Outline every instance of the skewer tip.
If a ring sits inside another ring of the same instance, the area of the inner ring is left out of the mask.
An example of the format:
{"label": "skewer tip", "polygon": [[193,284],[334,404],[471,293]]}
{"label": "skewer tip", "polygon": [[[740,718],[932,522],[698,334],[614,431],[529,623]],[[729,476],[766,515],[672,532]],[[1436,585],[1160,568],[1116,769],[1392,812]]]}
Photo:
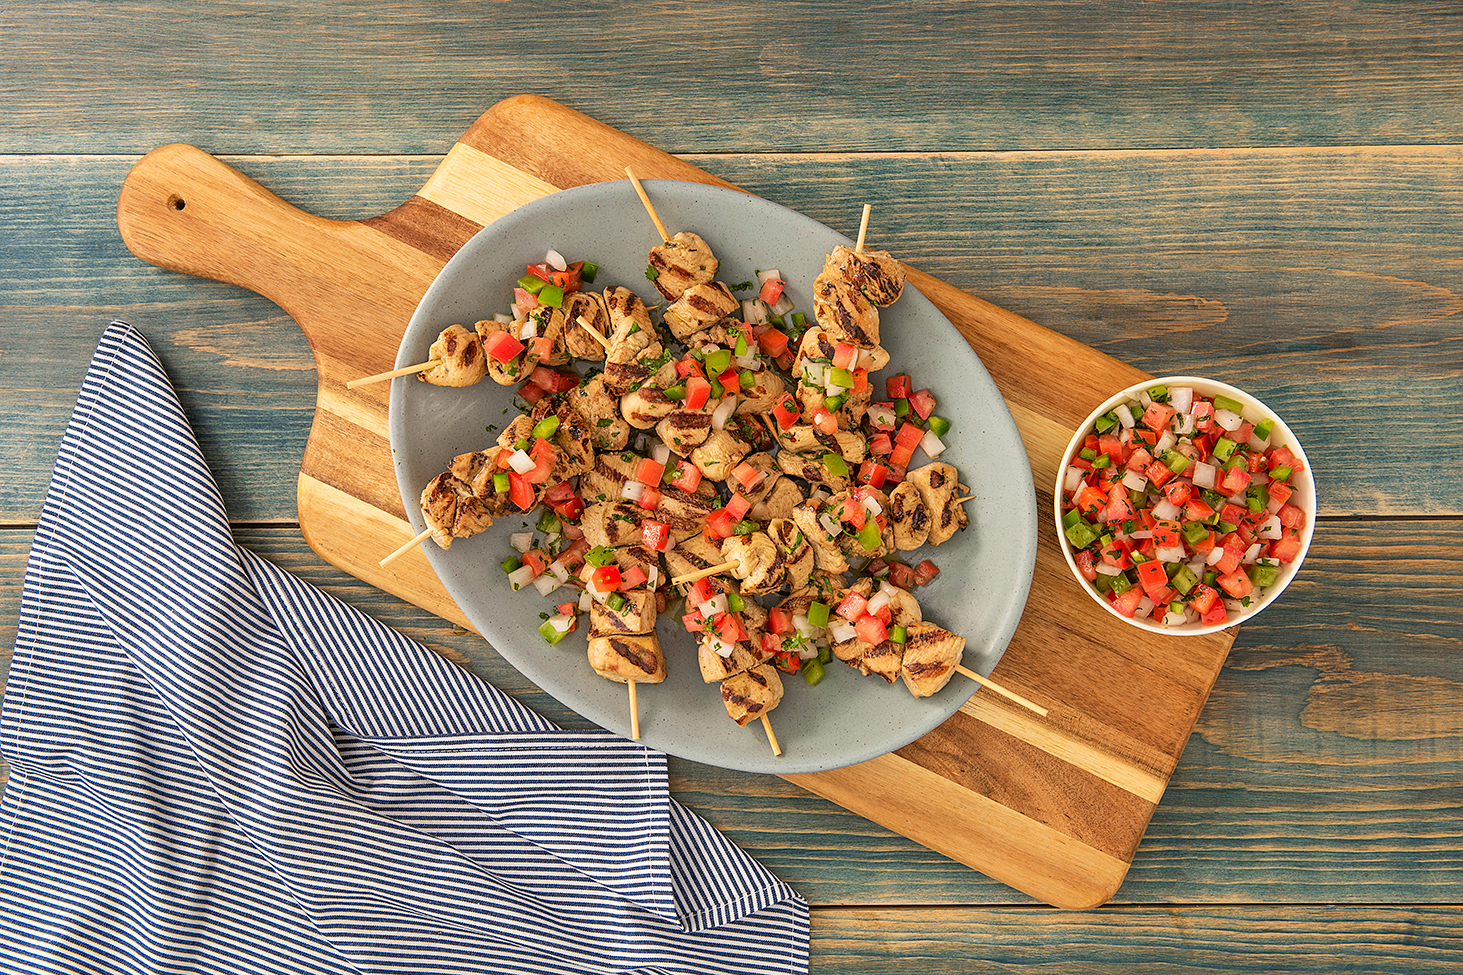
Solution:
{"label": "skewer tip", "polygon": [[638,741],[640,738],[640,729],[639,724],[636,682],[632,680],[627,681],[629,698],[629,705],[631,717],[631,739]]}
{"label": "skewer tip", "polygon": [[855,253],[863,253],[865,238],[871,211],[871,205],[866,203],[863,207],[860,224],[855,249]]}
{"label": "skewer tip", "polygon": [[1049,713],[1048,709],[1044,708],[1005,688],[996,682],[984,677],[960,664],[955,664],[955,671],[972,680],[981,686],[990,690],[1002,696],[1043,717],[1047,717]]}
{"label": "skewer tip", "polygon": [[433,530],[429,527],[388,555],[379,561],[378,565],[383,568],[396,560],[427,539]]}
{"label": "skewer tip", "polygon": [[766,714],[764,713],[760,719],[763,726],[770,745],[775,756],[780,757],[782,753],[780,746]]}

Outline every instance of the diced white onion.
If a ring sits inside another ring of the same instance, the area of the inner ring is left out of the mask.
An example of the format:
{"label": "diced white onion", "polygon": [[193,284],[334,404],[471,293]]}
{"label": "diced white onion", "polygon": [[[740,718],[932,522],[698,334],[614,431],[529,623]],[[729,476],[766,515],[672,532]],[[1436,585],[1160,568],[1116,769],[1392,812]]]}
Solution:
{"label": "diced white onion", "polygon": [[1181,625],[1188,622],[1188,618],[1184,612],[1174,612],[1171,608],[1164,618],[1165,624],[1170,626]]}
{"label": "diced white onion", "polygon": [[524,319],[526,315],[516,302],[510,304],[510,312],[511,314],[510,323],[515,323]]}
{"label": "diced white onion", "polygon": [[756,371],[760,370],[761,366],[761,361],[758,357],[754,347],[749,347],[748,352],[735,358],[735,361],[740,368],[745,370]]}
{"label": "diced white onion", "polygon": [[1074,466],[1068,468],[1064,482],[1064,489],[1069,495],[1076,491],[1084,479],[1085,473],[1082,469]]}
{"label": "diced white onion", "polygon": [[1155,457],[1161,456],[1159,455],[1175,446],[1177,442],[1177,436],[1170,430],[1165,430],[1163,434],[1161,435],[1153,452]]}
{"label": "diced white onion", "polygon": [[827,363],[810,361],[804,361],[802,368],[802,378],[805,383],[811,386],[822,387],[826,386],[828,371],[829,367]]}
{"label": "diced white onion", "polygon": [[561,583],[567,582],[570,577],[570,573],[560,560],[556,559],[547,566],[546,573],[551,574]]}
{"label": "diced white onion", "polygon": [[647,571],[647,579],[646,586],[648,590],[654,591],[658,586],[658,565],[651,565]]}
{"label": "diced white onion", "polygon": [[534,581],[534,576],[532,567],[527,565],[523,565],[508,574],[509,581],[515,591],[519,590],[524,586],[529,584]]}
{"label": "diced white onion", "polygon": [[785,290],[770,309],[773,314],[780,316],[784,316],[791,312],[795,306]]}
{"label": "diced white onion", "polygon": [[714,430],[723,430],[727,420],[734,414],[737,404],[737,395],[728,393],[721,400],[713,411],[711,418],[711,424]]}
{"label": "diced white onion", "polygon": [[1166,498],[1163,498],[1154,505],[1152,513],[1155,518],[1165,521],[1171,521],[1177,518],[1181,511],[1180,509]]}
{"label": "diced white onion", "polygon": [[871,494],[867,494],[862,498],[861,505],[869,514],[877,516],[883,513],[883,508],[876,498]]}
{"label": "diced white onion", "polygon": [[510,534],[510,543],[513,549],[522,554],[527,552],[532,548],[533,532],[518,532]]}
{"label": "diced white onion", "polygon": [[880,590],[869,599],[867,604],[866,611],[869,615],[878,615],[880,611],[889,605],[891,599],[887,591]]}
{"label": "diced white onion", "polygon": [[1248,445],[1251,450],[1258,452],[1268,449],[1270,442],[1270,435],[1262,438],[1255,434],[1252,430]]}
{"label": "diced white onion", "polygon": [[1148,479],[1134,471],[1127,471],[1121,481],[1125,487],[1132,491],[1137,492],[1146,490],[1148,483]]}
{"label": "diced white onion", "polygon": [[1135,616],[1145,618],[1150,616],[1155,605],[1153,601],[1145,595],[1140,601],[1138,606],[1135,611]]}
{"label": "diced white onion", "polygon": [[761,324],[767,322],[767,305],[758,298],[751,298],[742,300],[743,320],[749,324]]}
{"label": "diced white onion", "polygon": [[632,480],[627,480],[621,488],[621,497],[628,500],[639,502],[643,496],[646,487],[643,483]]}
{"label": "diced white onion", "polygon": [[550,625],[556,630],[561,633],[567,633],[572,629],[575,623],[575,617],[567,614],[557,614],[549,618]]}
{"label": "diced white onion", "polygon": [[721,657],[725,658],[730,657],[735,648],[735,644],[723,642],[718,636],[713,635],[708,638],[710,648]]}
{"label": "diced white onion", "polygon": [[513,452],[509,458],[509,465],[516,473],[523,474],[535,469],[536,463],[525,450],[519,449]]}
{"label": "diced white onion", "polygon": [[757,279],[759,287],[764,284],[769,280],[783,280],[779,270],[774,268],[760,271],[757,272]]}
{"label": "diced white onion", "polygon": [[698,605],[698,610],[708,621],[728,611],[728,600],[725,593],[719,593]]}
{"label": "diced white onion", "polygon": [[1153,537],[1152,531],[1148,529],[1139,529],[1128,534],[1124,537],[1135,540],[1145,540]]}
{"label": "diced white onion", "polygon": [[1176,414],[1173,423],[1173,429],[1180,436],[1190,436],[1194,433],[1196,426],[1196,422],[1194,417],[1187,413]]}
{"label": "diced white onion", "polygon": [[1261,543],[1255,542],[1248,547],[1242,559],[1242,563],[1249,564],[1255,562],[1259,555],[1262,548]]}
{"label": "diced white onion", "polygon": [[934,432],[933,430],[927,430],[922,437],[919,446],[931,460],[937,458],[947,447]]}
{"label": "diced white onion", "polygon": [[819,655],[819,651],[817,646],[806,640],[803,646],[798,649],[797,654],[799,659],[803,661],[811,660]]}
{"label": "diced white onion", "polygon": [[880,427],[891,427],[895,425],[896,417],[894,412],[891,408],[875,404],[870,406],[866,412],[866,416],[872,425]]}
{"label": "diced white onion", "polygon": [[668,464],[671,454],[670,448],[663,442],[658,441],[651,447],[651,456],[654,461],[662,465]]}
{"label": "diced white onion", "polygon": [[840,618],[830,621],[827,629],[830,641],[837,643],[842,643],[854,639],[856,635],[856,630],[853,624]]}
{"label": "diced white onion", "polygon": [[1214,421],[1227,432],[1232,432],[1238,429],[1243,423],[1243,419],[1241,415],[1226,409],[1216,409],[1214,416]]}
{"label": "diced white onion", "polygon": [[517,337],[522,340],[530,339],[536,337],[538,333],[538,323],[534,318],[530,317],[523,320],[519,328],[519,333]]}
{"label": "diced white onion", "polygon": [[1277,515],[1272,513],[1260,526],[1256,534],[1258,537],[1269,540],[1282,538],[1283,530],[1280,520]]}
{"label": "diced white onion", "polygon": [[545,261],[551,268],[557,271],[566,271],[568,266],[566,259],[560,253],[553,249],[551,249],[546,252]]}
{"label": "diced white onion", "polygon": [[1104,561],[1099,561],[1094,564],[1094,568],[1097,574],[1108,576],[1116,576],[1121,574],[1122,570]]}
{"label": "diced white onion", "polygon": [[1211,490],[1216,486],[1217,468],[1213,465],[1203,462],[1196,462],[1192,465],[1191,478],[1195,486]]}
{"label": "diced white onion", "polygon": [[1266,509],[1269,514],[1274,515],[1283,507],[1285,503],[1277,498],[1272,497],[1267,504]]}
{"label": "diced white onion", "polygon": [[1158,560],[1167,563],[1175,563],[1182,562],[1186,552],[1182,546],[1165,546],[1156,548],[1155,553]]}
{"label": "diced white onion", "polygon": [[510,324],[516,320],[516,318],[504,313],[496,313],[493,317],[494,321],[499,323]]}
{"label": "diced white onion", "polygon": [[1225,555],[1225,548],[1217,546],[1209,552],[1207,559],[1207,565],[1212,566],[1218,563]]}
{"label": "diced white onion", "polygon": [[813,625],[805,614],[794,614],[792,617],[792,622],[796,632],[806,638],[811,638],[818,635],[819,629]]}
{"label": "diced white onion", "polygon": [[1125,430],[1133,428],[1136,424],[1136,420],[1127,404],[1120,404],[1114,411],[1118,419],[1120,424]]}
{"label": "diced white onion", "polygon": [[581,593],[578,602],[578,607],[581,612],[588,612],[591,608],[591,595],[587,590]]}
{"label": "diced white onion", "polygon": [[1192,408],[1195,390],[1191,387],[1179,386],[1169,388],[1169,403],[1178,413],[1189,414]]}
{"label": "diced white onion", "polygon": [[558,589],[561,584],[560,580],[550,573],[546,572],[533,579],[533,585],[541,595],[548,596]]}
{"label": "diced white onion", "polygon": [[1138,398],[1141,405],[1145,408],[1152,404],[1153,401],[1147,390],[1142,390],[1139,394]]}
{"label": "diced white onion", "polygon": [[819,521],[822,526],[831,536],[835,537],[843,533],[843,529],[840,523],[833,519],[826,513],[820,515]]}

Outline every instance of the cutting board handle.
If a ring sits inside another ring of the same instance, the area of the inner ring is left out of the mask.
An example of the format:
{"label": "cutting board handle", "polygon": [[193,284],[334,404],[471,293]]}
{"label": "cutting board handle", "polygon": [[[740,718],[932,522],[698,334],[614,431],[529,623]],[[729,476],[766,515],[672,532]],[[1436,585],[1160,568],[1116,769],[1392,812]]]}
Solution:
{"label": "cutting board handle", "polygon": [[314,216],[286,202],[260,184],[202,150],[186,144],[170,144],[151,151],[135,165],[124,180],[118,199],[118,223],[124,242],[138,258],[162,268],[245,287],[287,308],[301,257],[321,253],[337,235],[344,223]]}

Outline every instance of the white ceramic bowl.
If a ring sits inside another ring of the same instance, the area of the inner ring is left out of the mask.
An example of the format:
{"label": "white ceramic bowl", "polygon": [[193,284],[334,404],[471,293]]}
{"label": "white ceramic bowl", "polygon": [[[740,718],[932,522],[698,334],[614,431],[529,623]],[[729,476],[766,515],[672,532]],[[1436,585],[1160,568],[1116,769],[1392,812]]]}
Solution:
{"label": "white ceramic bowl", "polygon": [[[1313,537],[1316,509],[1315,483],[1309,460],[1295,435],[1279,416],[1254,396],[1225,383],[1193,376],[1172,376],[1157,378],[1136,384],[1114,394],[1087,417],[1067,445],[1053,488],[1053,508],[1058,536],[1064,556],[1076,582],[1106,611],[1130,624],[1150,631],[1179,636],[1193,636],[1214,632],[1243,623],[1274,602],[1300,569]],[[1279,564],[1276,581],[1246,607],[1228,609],[1225,622],[1207,624],[1197,621],[1167,625],[1152,620],[1128,617],[1119,612],[1105,596],[1083,577],[1074,558],[1074,550],[1063,530],[1063,490],[1070,459],[1077,454],[1086,436],[1099,418],[1126,402],[1138,399],[1143,392],[1159,384],[1168,388],[1191,387],[1198,394],[1208,397],[1220,394],[1244,404],[1244,419],[1255,422],[1268,418],[1274,421],[1269,444],[1287,446],[1299,459],[1304,468],[1293,476],[1291,502],[1303,510],[1307,516],[1301,534],[1301,547],[1293,562]]]}

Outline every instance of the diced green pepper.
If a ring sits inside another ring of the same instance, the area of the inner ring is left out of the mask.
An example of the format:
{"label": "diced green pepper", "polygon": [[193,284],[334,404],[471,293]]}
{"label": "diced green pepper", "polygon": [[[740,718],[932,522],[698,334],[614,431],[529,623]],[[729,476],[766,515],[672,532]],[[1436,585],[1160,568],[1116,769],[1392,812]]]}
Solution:
{"label": "diced green pepper", "polygon": [[1198,583],[1198,577],[1188,565],[1182,563],[1169,582],[1172,587],[1181,594],[1186,594]]}
{"label": "diced green pepper", "polygon": [[1258,590],[1274,586],[1278,578],[1278,565],[1273,562],[1262,560],[1256,562],[1251,568],[1249,574],[1252,583]]}
{"label": "diced green pepper", "polygon": [[854,384],[854,380],[851,370],[840,367],[834,367],[829,370],[827,381],[830,384],[846,389],[852,388]]}
{"label": "diced green pepper", "polygon": [[728,611],[733,612],[742,612],[745,608],[745,603],[738,593],[730,589],[726,590],[728,607]]}
{"label": "diced green pepper", "polygon": [[876,521],[872,519],[867,520],[856,536],[859,543],[866,551],[872,551],[880,545],[881,541],[880,533]]}
{"label": "diced green pepper", "polygon": [[1278,466],[1269,472],[1269,476],[1271,480],[1283,482],[1288,481],[1294,472],[1292,466]]}
{"label": "diced green pepper", "polygon": [[1107,433],[1120,424],[1115,414],[1111,413],[1100,415],[1094,422],[1094,426],[1099,434]]}
{"label": "diced green pepper", "polygon": [[1209,530],[1201,521],[1188,521],[1181,524],[1181,531],[1187,543],[1192,546],[1201,541],[1208,536]]}
{"label": "diced green pepper", "polygon": [[532,437],[547,439],[556,433],[560,424],[560,417],[555,414],[549,414],[535,424],[532,431]]}
{"label": "diced green pepper", "polygon": [[687,392],[685,384],[681,383],[666,389],[663,392],[666,398],[671,400],[680,401],[685,399]]}
{"label": "diced green pepper", "polygon": [[821,682],[826,674],[826,669],[822,661],[816,658],[803,662],[801,672],[806,684],[812,686]]}
{"label": "diced green pepper", "polygon": [[900,625],[895,625],[889,629],[889,638],[892,643],[899,644],[904,644],[907,639],[907,627]]}
{"label": "diced green pepper", "polygon": [[541,514],[536,523],[536,528],[545,534],[557,534],[561,532],[561,527],[560,520],[551,509],[545,509]]}
{"label": "diced green pepper", "polygon": [[517,282],[517,286],[523,290],[531,294],[538,294],[545,286],[548,282],[538,276],[529,274],[521,278]]}
{"label": "diced green pepper", "polygon": [[1191,462],[1189,458],[1176,451],[1170,450],[1165,452],[1164,457],[1164,461],[1166,465],[1174,474],[1181,474],[1189,467]]}
{"label": "diced green pepper", "polygon": [[938,416],[931,416],[929,419],[930,430],[938,437],[943,438],[949,431],[951,427],[951,423],[948,419]]}
{"label": "diced green pepper", "polygon": [[605,601],[607,606],[612,610],[616,612],[622,611],[625,607],[627,603],[627,599],[619,592],[612,592],[607,596]]}
{"label": "diced green pepper", "polygon": [[1151,400],[1158,402],[1166,402],[1169,398],[1169,393],[1165,385],[1160,384],[1150,387],[1147,391]]}
{"label": "diced green pepper", "polygon": [[1275,421],[1271,418],[1265,418],[1254,425],[1254,434],[1257,439],[1261,441],[1267,440],[1274,426]]}
{"label": "diced green pepper", "polygon": [[1110,590],[1119,595],[1120,595],[1132,589],[1133,583],[1124,572],[1113,576],[1107,577],[1110,581]]}
{"label": "diced green pepper", "polygon": [[522,563],[517,557],[509,556],[500,563],[501,567],[505,573],[511,573],[521,567]]}
{"label": "diced green pepper", "polygon": [[505,493],[510,490],[511,484],[511,480],[508,473],[503,471],[493,473],[493,485],[495,493]]}
{"label": "diced green pepper", "polygon": [[849,469],[846,461],[840,454],[832,452],[828,452],[823,455],[822,460],[824,466],[831,475],[845,477],[849,475]]}
{"label": "diced green pepper", "polygon": [[1079,550],[1084,549],[1097,539],[1098,535],[1096,530],[1088,521],[1079,517],[1078,521],[1066,528],[1064,533],[1068,541],[1074,548]]}
{"label": "diced green pepper", "polygon": [[1213,404],[1216,409],[1223,409],[1238,414],[1242,414],[1244,408],[1242,403],[1222,394],[1216,394],[1213,399]]}
{"label": "diced green pepper", "polygon": [[840,409],[846,400],[846,397],[843,393],[835,396],[826,398],[824,402],[824,407],[831,412],[835,412]]}
{"label": "diced green pepper", "polygon": [[588,551],[585,556],[586,560],[591,564],[597,567],[603,567],[612,564],[615,560],[614,552],[612,548],[605,546],[595,546]]}
{"label": "diced green pepper", "polygon": [[563,303],[564,291],[561,287],[551,284],[545,284],[537,296],[539,303],[548,307],[561,308]]}
{"label": "diced green pepper", "polygon": [[580,272],[580,280],[586,283],[593,283],[599,270],[599,265],[593,262],[585,261],[582,265]]}
{"label": "diced green pepper", "polygon": [[555,645],[559,642],[566,636],[568,631],[559,631],[550,621],[546,620],[537,629],[549,645]]}
{"label": "diced green pepper", "polygon": [[1230,459],[1234,453],[1238,446],[1237,442],[1231,440],[1227,437],[1220,437],[1215,443],[1212,450],[1212,456],[1218,461],[1222,463]]}
{"label": "diced green pepper", "polygon": [[719,349],[706,355],[705,364],[709,375],[719,376],[724,373],[730,366],[732,359],[732,351],[725,349]]}
{"label": "diced green pepper", "polygon": [[826,628],[829,621],[829,606],[819,601],[812,601],[806,614],[810,624],[819,629]]}

